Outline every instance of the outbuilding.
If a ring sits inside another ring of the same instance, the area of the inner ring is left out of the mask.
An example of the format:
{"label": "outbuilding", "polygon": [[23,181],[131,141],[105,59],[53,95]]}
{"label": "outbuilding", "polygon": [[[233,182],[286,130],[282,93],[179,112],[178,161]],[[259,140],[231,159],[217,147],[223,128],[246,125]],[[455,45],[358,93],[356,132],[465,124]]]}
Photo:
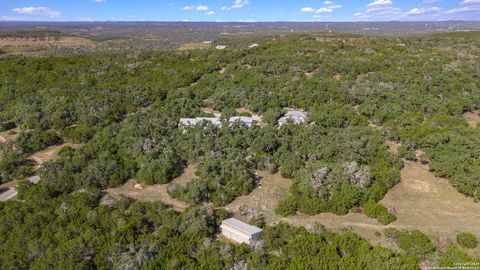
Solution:
{"label": "outbuilding", "polygon": [[231,125],[237,122],[239,122],[243,123],[249,128],[256,124],[256,121],[251,117],[238,116],[234,116],[229,119],[229,124]]}
{"label": "outbuilding", "polygon": [[292,110],[290,111],[289,111],[282,117],[278,120],[278,125],[281,126],[285,124],[290,120],[295,124],[302,124],[307,122],[308,120],[308,113],[303,111],[300,111]]}
{"label": "outbuilding", "polygon": [[252,241],[261,239],[262,229],[255,226],[250,225],[234,218],[230,218],[223,221],[221,227],[223,237],[224,235],[228,239],[233,241],[237,243],[243,243],[250,244]]}

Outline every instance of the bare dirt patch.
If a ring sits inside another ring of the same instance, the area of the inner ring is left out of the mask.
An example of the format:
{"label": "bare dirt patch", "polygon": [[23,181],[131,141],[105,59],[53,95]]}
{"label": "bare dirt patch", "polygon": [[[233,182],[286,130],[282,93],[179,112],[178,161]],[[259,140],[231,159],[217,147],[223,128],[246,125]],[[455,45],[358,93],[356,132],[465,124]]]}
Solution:
{"label": "bare dirt patch", "polygon": [[15,141],[16,139],[19,135],[21,131],[19,127],[15,128],[14,129],[2,132],[0,132],[0,143],[5,143],[8,141]]}
{"label": "bare dirt patch", "polygon": [[221,112],[217,111],[212,108],[205,107],[201,109],[202,111],[202,112],[214,115],[214,117],[219,118],[222,116]]}
{"label": "bare dirt patch", "polygon": [[478,111],[471,112],[467,112],[463,114],[463,118],[467,121],[468,125],[473,128],[476,128],[477,126],[480,122],[480,111],[476,110]]}
{"label": "bare dirt patch", "polygon": [[37,152],[30,156],[29,159],[30,159],[34,160],[37,164],[41,164],[55,159],[58,158],[58,154],[63,147],[69,146],[75,149],[77,149],[83,146],[82,144],[81,144],[64,143],[64,144],[52,146],[47,148],[47,149]]}
{"label": "bare dirt patch", "polygon": [[141,201],[147,202],[160,201],[165,204],[170,206],[177,211],[182,211],[188,207],[186,203],[172,198],[167,191],[169,184],[161,185],[149,185],[141,184],[141,189],[134,187],[139,183],[136,179],[132,179],[120,187],[116,188],[110,188],[105,191],[109,194],[116,195],[124,195],[131,198]]}

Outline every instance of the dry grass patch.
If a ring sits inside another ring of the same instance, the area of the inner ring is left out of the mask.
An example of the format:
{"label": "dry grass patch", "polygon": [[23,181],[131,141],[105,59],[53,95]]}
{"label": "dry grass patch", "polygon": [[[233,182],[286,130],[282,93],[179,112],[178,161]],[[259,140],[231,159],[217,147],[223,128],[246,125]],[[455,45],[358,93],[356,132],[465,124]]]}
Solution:
{"label": "dry grass patch", "polygon": [[14,129],[2,132],[0,132],[0,143],[5,143],[8,141],[15,141],[17,137],[18,137],[21,132],[20,128],[16,127],[18,128],[14,128]]}
{"label": "dry grass patch", "polygon": [[428,166],[417,162],[411,162],[407,161],[404,168],[401,172],[401,182],[389,191],[381,203],[387,207],[395,208],[397,219],[392,225],[396,227],[417,228],[427,232],[435,232],[445,236],[450,236],[456,232],[462,231],[477,232],[480,227],[480,204],[474,202],[473,199],[467,197],[458,192],[446,179],[436,177],[433,173],[429,171]]}
{"label": "dry grass patch", "polygon": [[160,184],[154,185],[149,185],[141,184],[139,187],[138,180],[132,179],[120,187],[116,188],[110,188],[106,190],[107,193],[113,195],[124,195],[135,200],[147,202],[160,201],[165,204],[170,206],[177,211],[182,211],[188,207],[186,203],[172,198],[167,192],[169,184],[161,185]]}
{"label": "dry grass patch", "polygon": [[480,111],[476,110],[478,111],[471,112],[467,112],[463,114],[463,118],[467,121],[468,125],[473,128],[476,128],[477,126],[480,122]]}
{"label": "dry grass patch", "polygon": [[0,47],[81,47],[90,48],[95,47],[95,42],[89,39],[82,37],[70,36],[65,37],[61,37],[55,38],[56,37],[36,38],[4,38],[0,39]]}
{"label": "dry grass patch", "polygon": [[388,148],[390,152],[395,154],[398,153],[398,149],[401,147],[401,143],[399,142],[398,142],[387,140],[385,143]]}
{"label": "dry grass patch", "polygon": [[186,43],[182,45],[182,46],[177,49],[180,51],[184,51],[202,49],[207,49],[211,47],[211,44],[207,43],[199,42],[192,42],[190,43]]}
{"label": "dry grass patch", "polygon": [[29,159],[30,159],[34,160],[37,164],[41,164],[50,161],[54,160],[58,158],[58,154],[62,148],[68,146],[77,149],[83,146],[82,144],[64,143],[64,144],[52,146],[47,148],[47,149],[37,152],[30,156]]}

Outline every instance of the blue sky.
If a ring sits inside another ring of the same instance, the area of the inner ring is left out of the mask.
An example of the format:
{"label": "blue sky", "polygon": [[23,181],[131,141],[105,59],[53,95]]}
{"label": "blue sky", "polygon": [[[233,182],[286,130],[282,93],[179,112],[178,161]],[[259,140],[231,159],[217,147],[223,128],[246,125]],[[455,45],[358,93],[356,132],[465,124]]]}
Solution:
{"label": "blue sky", "polygon": [[0,20],[47,21],[379,21],[400,20],[404,21],[421,20],[480,20],[480,0],[324,0],[278,0],[274,1],[258,0],[42,0],[0,0]]}

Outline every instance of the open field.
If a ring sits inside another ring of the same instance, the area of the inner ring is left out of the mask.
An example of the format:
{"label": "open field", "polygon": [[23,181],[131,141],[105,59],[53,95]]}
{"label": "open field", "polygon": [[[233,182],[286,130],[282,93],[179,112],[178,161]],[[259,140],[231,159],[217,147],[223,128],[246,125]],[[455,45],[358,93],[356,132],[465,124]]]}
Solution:
{"label": "open field", "polygon": [[265,215],[268,224],[284,222],[297,226],[306,226],[318,222],[335,231],[350,229],[367,239],[372,243],[395,249],[394,244],[383,236],[376,236],[375,231],[381,231],[388,227],[395,227],[401,229],[418,229],[427,233],[437,239],[446,239],[453,241],[456,233],[466,231],[475,233],[480,237],[480,204],[474,203],[473,199],[466,197],[458,192],[444,179],[436,177],[429,170],[427,166],[417,162],[406,162],[405,166],[401,173],[402,181],[388,193],[380,203],[385,206],[395,208],[397,217],[397,221],[387,226],[382,225],[375,220],[367,217],[360,213],[352,213],[342,216],[326,213],[313,216],[309,216],[302,214],[286,217],[276,215],[274,209],[279,200],[287,194],[291,181],[282,177],[278,174],[270,175],[265,172],[260,172],[261,185],[248,195],[240,197],[226,207],[237,218],[242,218],[238,211],[241,206],[247,206],[255,209]]}
{"label": "open field", "polygon": [[192,165],[188,165],[184,170],[183,174],[173,180],[169,184],[159,185],[161,184],[153,185],[140,184],[137,180],[133,179],[130,180],[119,188],[110,188],[105,191],[109,194],[118,195],[124,195],[131,198],[141,201],[160,201],[172,207],[177,211],[182,211],[189,206],[181,201],[175,199],[171,197],[168,193],[168,188],[177,185],[184,186],[195,177],[196,167]]}
{"label": "open field", "polygon": [[470,112],[465,112],[463,116],[465,120],[466,120],[470,127],[475,128],[480,122],[480,111],[476,110],[478,111]]}
{"label": "open field", "polygon": [[105,191],[109,194],[116,195],[122,195],[141,201],[149,202],[156,201],[160,201],[165,204],[170,206],[177,211],[182,211],[187,208],[187,204],[181,201],[171,198],[167,191],[169,184],[159,185],[161,184],[153,185],[147,185],[141,184],[141,189],[136,187],[139,181],[132,179],[125,184],[118,188],[110,188]]}

